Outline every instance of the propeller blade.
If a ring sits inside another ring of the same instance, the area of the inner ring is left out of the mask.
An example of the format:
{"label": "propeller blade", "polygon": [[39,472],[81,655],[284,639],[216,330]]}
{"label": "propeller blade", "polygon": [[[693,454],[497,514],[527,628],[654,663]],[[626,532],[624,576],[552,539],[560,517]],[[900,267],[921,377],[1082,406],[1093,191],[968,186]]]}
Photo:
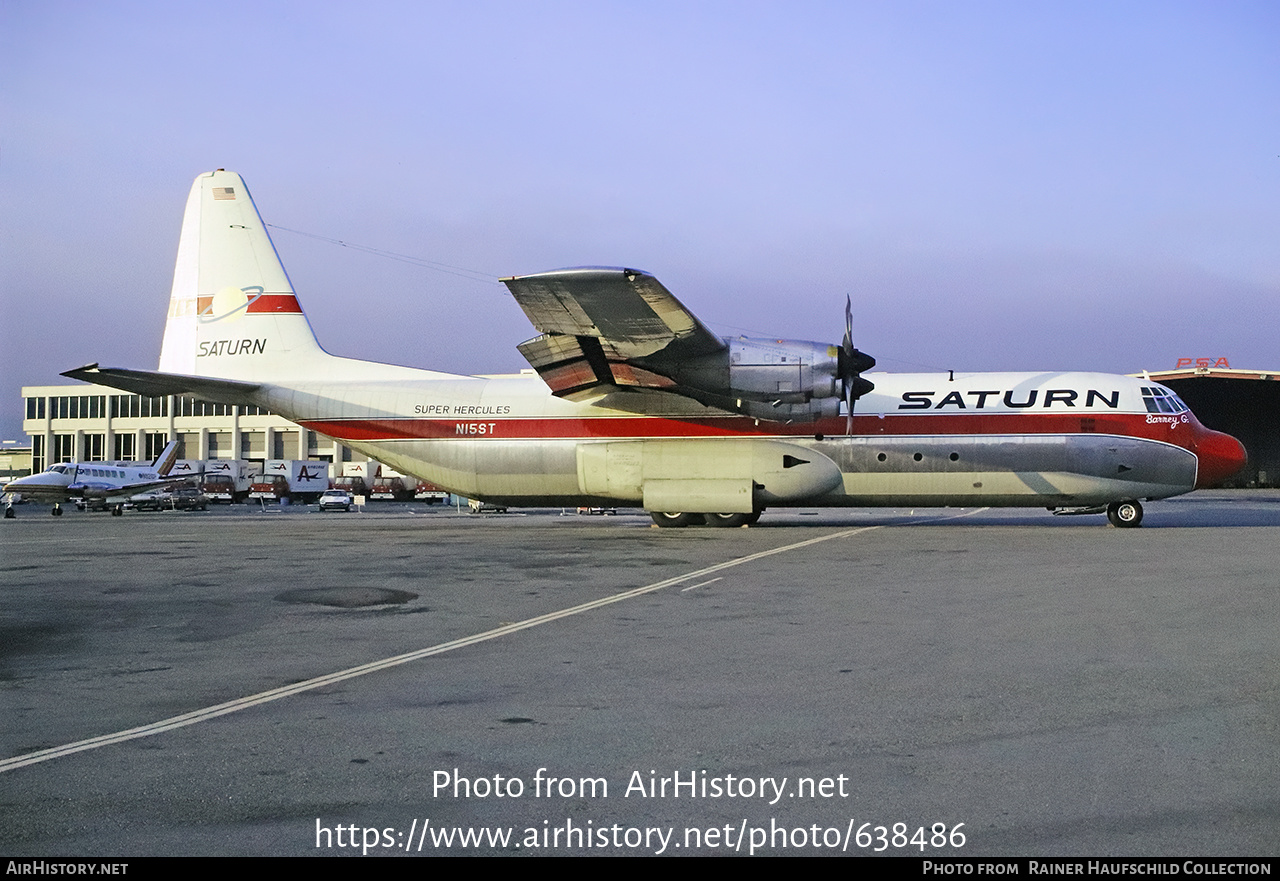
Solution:
{"label": "propeller blade", "polygon": [[855,348],[852,335],[853,325],[851,302],[851,296],[847,294],[845,313],[845,334],[840,348],[839,371],[843,397],[846,405],[846,435],[852,435],[854,401],[874,388],[874,384],[860,376],[863,371],[870,370],[876,363],[875,359]]}
{"label": "propeller blade", "polygon": [[846,353],[852,353],[853,349],[852,334],[852,321],[851,298],[847,293],[846,300],[845,318],[846,322],[845,333],[842,346]]}

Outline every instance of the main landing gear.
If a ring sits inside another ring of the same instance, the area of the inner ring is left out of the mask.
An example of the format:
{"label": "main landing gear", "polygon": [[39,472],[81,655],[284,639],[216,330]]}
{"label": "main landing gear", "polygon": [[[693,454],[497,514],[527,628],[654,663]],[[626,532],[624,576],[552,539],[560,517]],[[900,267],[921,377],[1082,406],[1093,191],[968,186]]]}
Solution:
{"label": "main landing gear", "polygon": [[681,512],[650,512],[654,523],[661,527],[679,528],[703,525],[724,528],[734,528],[754,524],[759,520],[762,512],[744,513],[709,513],[705,514]]}
{"label": "main landing gear", "polygon": [[1133,500],[1110,503],[1107,507],[1107,518],[1112,525],[1121,528],[1132,528],[1140,526],[1143,518],[1143,508],[1139,501]]}

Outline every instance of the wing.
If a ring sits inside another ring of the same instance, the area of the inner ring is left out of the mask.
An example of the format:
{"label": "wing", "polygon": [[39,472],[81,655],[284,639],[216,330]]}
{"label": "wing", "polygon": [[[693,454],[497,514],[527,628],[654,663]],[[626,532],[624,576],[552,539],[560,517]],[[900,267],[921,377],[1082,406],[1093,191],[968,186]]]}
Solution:
{"label": "wing", "polygon": [[184,475],[144,482],[138,482],[115,488],[109,495],[116,496],[130,496],[169,486],[175,486],[180,485],[192,479],[191,475]]}
{"label": "wing", "polygon": [[583,267],[502,279],[533,324],[544,335],[521,344],[519,349],[557,396],[568,397],[601,386],[682,392],[679,376],[691,364],[726,352],[726,344],[689,312],[655,277],[642,271],[622,268]]}
{"label": "wing", "polygon": [[169,486],[179,485],[190,479],[188,476],[139,481],[122,485],[108,484],[90,480],[73,483],[66,487],[64,497],[82,497],[88,499],[100,499],[111,503],[126,501],[134,495]]}

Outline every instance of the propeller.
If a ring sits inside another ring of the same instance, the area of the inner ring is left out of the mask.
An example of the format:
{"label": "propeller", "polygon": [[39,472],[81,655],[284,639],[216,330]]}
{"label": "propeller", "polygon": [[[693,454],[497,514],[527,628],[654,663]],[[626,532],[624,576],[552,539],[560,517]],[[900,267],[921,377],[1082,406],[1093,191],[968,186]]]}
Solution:
{"label": "propeller", "polygon": [[859,375],[875,366],[876,362],[874,358],[858,350],[853,343],[853,337],[851,298],[847,294],[845,314],[845,334],[840,348],[838,360],[838,371],[842,388],[842,395],[847,406],[846,434],[851,435],[854,402],[860,397],[874,389],[874,384]]}

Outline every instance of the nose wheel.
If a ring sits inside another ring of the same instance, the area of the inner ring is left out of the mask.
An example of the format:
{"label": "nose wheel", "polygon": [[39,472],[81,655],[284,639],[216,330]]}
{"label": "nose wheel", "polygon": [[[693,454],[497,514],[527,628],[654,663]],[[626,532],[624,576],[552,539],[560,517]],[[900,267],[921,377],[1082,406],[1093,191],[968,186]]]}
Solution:
{"label": "nose wheel", "polygon": [[1140,526],[1143,518],[1143,508],[1139,501],[1133,500],[1110,503],[1107,508],[1107,516],[1110,523],[1114,526],[1121,528],[1134,528]]}

